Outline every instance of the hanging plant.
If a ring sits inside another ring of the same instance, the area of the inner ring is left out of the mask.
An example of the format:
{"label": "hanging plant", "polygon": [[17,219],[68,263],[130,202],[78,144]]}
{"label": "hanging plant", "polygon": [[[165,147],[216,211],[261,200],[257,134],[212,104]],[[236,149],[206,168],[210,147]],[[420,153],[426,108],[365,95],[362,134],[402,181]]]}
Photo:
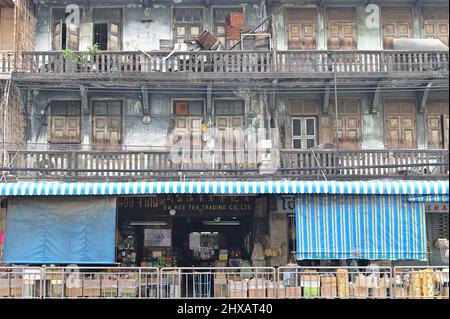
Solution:
{"label": "hanging plant", "polygon": [[73,63],[81,64],[86,63],[89,61],[89,56],[94,55],[101,53],[100,47],[98,43],[91,45],[87,46],[89,47],[84,51],[80,52],[74,52],[73,50],[69,49],[65,49],[63,52],[63,56],[66,61]]}

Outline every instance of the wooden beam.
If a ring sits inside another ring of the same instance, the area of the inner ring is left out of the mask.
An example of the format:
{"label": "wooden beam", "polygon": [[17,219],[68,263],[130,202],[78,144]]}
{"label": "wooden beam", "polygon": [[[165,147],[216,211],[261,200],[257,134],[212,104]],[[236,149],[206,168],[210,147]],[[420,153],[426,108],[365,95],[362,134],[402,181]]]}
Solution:
{"label": "wooden beam", "polygon": [[381,79],[378,83],[375,91],[372,98],[370,112],[372,114],[374,114],[378,112],[378,107],[380,103],[381,93],[381,84],[382,80]]}
{"label": "wooden beam", "polygon": [[89,113],[88,101],[86,89],[84,85],[80,85],[81,104],[82,111],[86,114]]}
{"label": "wooden beam", "polygon": [[149,93],[148,94],[148,89],[145,85],[141,87],[142,95],[142,99],[143,113],[144,117],[145,115],[149,115],[150,113],[149,101],[148,97]]}
{"label": "wooden beam", "polygon": [[329,110],[330,96],[331,89],[331,85],[330,84],[326,84],[326,86],[325,90],[323,94],[322,103],[322,113],[324,114],[328,114]]}
{"label": "wooden beam", "polygon": [[424,90],[419,92],[418,94],[419,108],[419,113],[424,113],[425,111],[427,102],[431,88],[432,84],[432,82],[431,82],[429,83],[428,83]]}

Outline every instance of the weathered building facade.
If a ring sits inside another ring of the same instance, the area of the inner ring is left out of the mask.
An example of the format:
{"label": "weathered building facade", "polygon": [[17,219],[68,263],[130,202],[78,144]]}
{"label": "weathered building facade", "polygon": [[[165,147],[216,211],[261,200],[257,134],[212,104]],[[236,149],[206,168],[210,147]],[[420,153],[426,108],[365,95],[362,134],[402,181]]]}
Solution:
{"label": "weathered building facade", "polygon": [[[19,93],[20,116],[14,129],[23,130],[20,148],[6,146],[3,177],[9,182],[42,180],[73,183],[96,182],[216,181],[313,180],[446,180],[448,176],[448,24],[448,3],[439,0],[347,1],[332,0],[316,1],[219,1],[172,1],[140,0],[66,1],[46,0],[29,3],[35,13],[29,19],[35,40],[22,37],[11,81]],[[270,245],[283,251],[268,258],[268,265],[285,265],[293,251],[299,254],[292,242],[289,215],[278,212],[293,210],[292,190],[281,196],[258,194],[248,228],[254,243],[268,234]],[[199,48],[189,42],[202,36],[205,29],[222,43],[218,49]],[[226,18],[230,12],[243,12],[244,24],[236,37]],[[448,211],[428,222],[443,230],[436,237],[448,236]],[[431,261],[431,255],[414,259]],[[125,194],[112,189],[110,194]],[[426,252],[433,254],[432,244]]]}

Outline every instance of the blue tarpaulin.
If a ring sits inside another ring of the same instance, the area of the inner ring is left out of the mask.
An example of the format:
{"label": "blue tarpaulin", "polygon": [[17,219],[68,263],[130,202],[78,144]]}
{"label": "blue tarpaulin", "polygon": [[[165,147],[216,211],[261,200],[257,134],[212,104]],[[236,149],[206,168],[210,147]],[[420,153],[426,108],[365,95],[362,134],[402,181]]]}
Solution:
{"label": "blue tarpaulin", "polygon": [[107,197],[93,197],[88,200],[78,197],[17,197],[8,199],[5,246],[4,251],[4,263],[22,264],[108,264],[114,263],[115,259],[116,203],[115,198]]}

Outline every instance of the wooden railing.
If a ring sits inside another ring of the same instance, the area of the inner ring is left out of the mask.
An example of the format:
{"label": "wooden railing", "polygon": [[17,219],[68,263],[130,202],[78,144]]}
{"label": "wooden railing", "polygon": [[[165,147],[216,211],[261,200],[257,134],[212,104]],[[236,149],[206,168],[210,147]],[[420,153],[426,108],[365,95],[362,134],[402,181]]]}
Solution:
{"label": "wooden railing", "polygon": [[9,51],[0,51],[0,73],[9,73],[13,71],[14,65],[14,53]]}
{"label": "wooden railing", "polygon": [[[22,150],[9,153],[10,170],[5,171],[6,175],[20,177],[83,178],[97,179],[106,178],[116,178],[139,179],[156,177],[161,178],[203,178],[207,177],[224,178],[246,177],[258,179],[268,175],[287,178],[318,179],[340,179],[385,177],[448,178],[448,150],[319,150],[315,151],[307,150],[282,150],[271,154],[273,161],[264,162],[260,160],[250,163],[245,151],[240,154],[234,153],[234,157],[226,164],[218,163],[219,154],[202,162],[192,163],[193,158],[184,159],[180,162],[174,161],[172,155],[169,151],[129,151],[111,152],[89,151],[50,151]],[[243,156],[238,160],[237,156]]]}
{"label": "wooden railing", "polygon": [[93,54],[88,56],[86,61],[78,64],[65,60],[62,52],[35,52],[23,52],[22,66],[18,72],[31,73],[165,73],[171,72],[198,73],[275,73],[283,74],[298,73],[358,73],[409,72],[449,71],[449,52],[376,51],[217,51],[177,52],[170,56],[168,52],[141,52],[123,51],[119,52],[105,51],[99,54]]}

